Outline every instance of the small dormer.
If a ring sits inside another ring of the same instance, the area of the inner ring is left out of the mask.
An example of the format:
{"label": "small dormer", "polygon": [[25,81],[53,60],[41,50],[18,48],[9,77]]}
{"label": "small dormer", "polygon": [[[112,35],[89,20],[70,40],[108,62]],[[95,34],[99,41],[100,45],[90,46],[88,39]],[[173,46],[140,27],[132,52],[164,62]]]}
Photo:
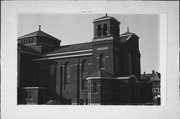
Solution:
{"label": "small dormer", "polygon": [[93,21],[94,25],[94,39],[92,40],[95,40],[93,41],[98,40],[102,38],[109,38],[107,37],[119,38],[119,28],[120,22],[116,19],[113,17],[111,17],[106,14],[104,17],[102,17],[98,18]]}
{"label": "small dormer", "polygon": [[41,26],[39,24],[39,30],[28,34],[20,37],[18,37],[18,44],[19,44],[29,47],[42,53],[45,53],[50,51],[60,46],[61,40],[58,39],[46,33],[41,30]]}

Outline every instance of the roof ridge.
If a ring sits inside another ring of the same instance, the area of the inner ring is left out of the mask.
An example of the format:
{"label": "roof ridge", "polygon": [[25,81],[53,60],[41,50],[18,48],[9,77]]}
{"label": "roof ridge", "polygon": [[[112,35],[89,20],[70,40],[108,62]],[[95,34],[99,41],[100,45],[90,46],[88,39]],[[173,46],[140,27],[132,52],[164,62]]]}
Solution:
{"label": "roof ridge", "polygon": [[20,36],[19,38],[18,36],[18,39],[29,38],[27,37],[41,36],[47,37],[58,41],[62,41],[60,39],[56,38],[53,36],[41,30],[37,30],[37,31],[32,32],[28,34]]}
{"label": "roof ridge", "polygon": [[105,15],[105,16],[94,19],[94,22],[102,19],[111,19],[115,20],[120,23],[120,21],[119,21],[115,18],[111,16]]}

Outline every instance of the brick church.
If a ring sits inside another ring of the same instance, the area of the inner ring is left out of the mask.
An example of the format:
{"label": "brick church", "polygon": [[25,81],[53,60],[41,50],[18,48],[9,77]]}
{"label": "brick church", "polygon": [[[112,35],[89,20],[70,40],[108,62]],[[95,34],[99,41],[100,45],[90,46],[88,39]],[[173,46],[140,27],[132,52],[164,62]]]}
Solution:
{"label": "brick church", "polygon": [[148,89],[144,90],[145,84],[141,83],[140,78],[141,74],[140,63],[140,54],[138,41],[139,37],[134,33],[129,32],[129,28],[126,33],[120,34],[120,23],[117,19],[106,14],[105,16],[93,20],[94,30],[94,36],[92,41],[84,43],[62,46],[60,40],[42,31],[39,25],[39,30],[20,37],[18,39],[18,104],[45,104],[49,101],[55,100],[57,104],[66,105],[112,105],[135,104],[151,101],[151,93],[146,93]]}

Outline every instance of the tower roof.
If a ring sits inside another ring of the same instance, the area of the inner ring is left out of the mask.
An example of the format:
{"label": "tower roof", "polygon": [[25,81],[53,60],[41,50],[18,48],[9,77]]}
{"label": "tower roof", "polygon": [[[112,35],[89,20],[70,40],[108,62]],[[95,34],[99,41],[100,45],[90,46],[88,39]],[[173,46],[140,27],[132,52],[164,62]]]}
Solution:
{"label": "tower roof", "polygon": [[116,18],[109,16],[107,14],[104,16],[96,19],[95,18],[93,22],[96,22],[106,20],[114,20],[119,23],[121,22],[116,19]]}
{"label": "tower roof", "polygon": [[57,41],[62,41],[58,39],[42,31],[41,30],[39,25],[39,30],[25,35],[18,37],[18,39],[29,38],[30,37],[41,36],[49,38]]}
{"label": "tower roof", "polygon": [[136,36],[138,38],[140,37],[135,34],[136,33],[129,32],[129,27],[127,27],[127,32],[124,33],[120,35],[120,38],[122,42],[125,42],[129,40],[132,36]]}

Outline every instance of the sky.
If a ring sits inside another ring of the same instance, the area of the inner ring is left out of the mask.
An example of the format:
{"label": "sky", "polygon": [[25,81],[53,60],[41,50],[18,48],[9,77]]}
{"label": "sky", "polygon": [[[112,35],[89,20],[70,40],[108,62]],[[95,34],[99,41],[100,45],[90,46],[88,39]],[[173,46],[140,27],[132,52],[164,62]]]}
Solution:
{"label": "sky", "polygon": [[[91,42],[93,38],[93,20],[100,17],[104,16],[106,14],[20,14],[18,17],[18,37],[38,30],[38,26],[41,25],[41,30],[61,40],[61,45],[76,44],[78,43]],[[120,27],[120,34],[126,32],[127,28],[128,27],[129,27],[129,31],[134,33],[139,36],[139,44],[141,56],[141,73],[145,72],[147,73],[151,73],[153,69],[154,70],[158,72],[159,72],[160,67],[159,66],[160,57],[159,56],[159,50],[160,46],[159,41],[160,30],[159,25],[160,16],[156,14],[108,14],[108,16],[110,16],[114,17],[121,22]]]}

